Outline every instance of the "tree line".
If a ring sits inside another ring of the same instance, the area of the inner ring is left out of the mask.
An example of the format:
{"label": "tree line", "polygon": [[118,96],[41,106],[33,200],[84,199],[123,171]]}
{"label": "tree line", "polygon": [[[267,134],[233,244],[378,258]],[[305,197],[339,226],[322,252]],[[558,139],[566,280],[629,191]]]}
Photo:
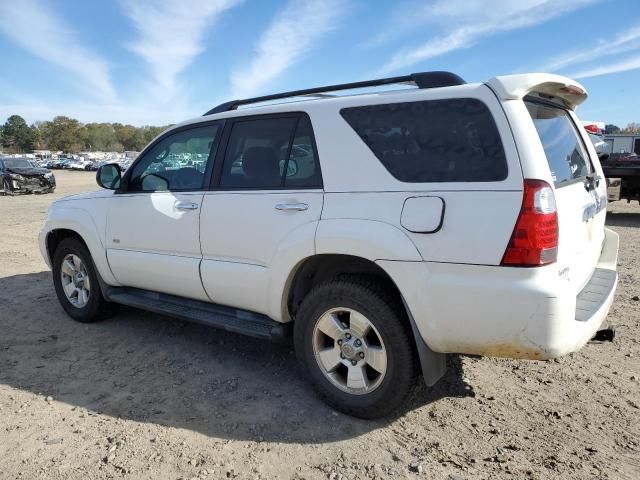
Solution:
{"label": "tree line", "polygon": [[[120,123],[91,123],[83,124],[75,119],[64,116],[57,116],[51,121],[38,121],[30,125],[19,115],[11,115],[0,129],[0,147],[8,153],[27,153],[37,149],[60,151],[71,153],[82,151],[139,151],[160,133],[170,126],[148,126],[136,127],[132,125],[124,125]],[[605,126],[604,134],[625,133],[635,133],[640,134],[640,123],[631,122],[624,129],[610,123]]]}
{"label": "tree line", "polygon": [[124,125],[120,123],[90,123],[84,124],[75,119],[64,116],[57,116],[50,121],[38,121],[30,125],[19,115],[11,115],[0,128],[0,145],[6,153],[27,153],[37,149],[57,151],[72,153],[83,151],[139,151],[154,138],[169,126],[148,126],[136,127],[132,125]]}
{"label": "tree line", "polygon": [[628,133],[631,134],[640,134],[640,123],[632,122],[627,125],[627,127],[621,128],[613,124],[605,124],[604,134]]}

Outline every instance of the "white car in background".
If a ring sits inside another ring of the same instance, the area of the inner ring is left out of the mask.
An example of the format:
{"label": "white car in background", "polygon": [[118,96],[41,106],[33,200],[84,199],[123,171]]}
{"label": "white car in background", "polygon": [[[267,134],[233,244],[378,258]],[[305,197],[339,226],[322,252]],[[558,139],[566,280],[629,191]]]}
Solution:
{"label": "white car in background", "polygon": [[590,140],[593,144],[597,154],[600,159],[605,159],[611,152],[611,148],[609,144],[604,141],[604,136],[605,122],[581,121],[582,125],[589,135]]}
{"label": "white car in background", "polygon": [[[381,417],[399,408],[411,395],[420,374],[432,386],[445,372],[447,353],[538,359],[550,359],[576,351],[591,339],[609,312],[617,282],[618,234],[605,227],[607,188],[596,152],[573,110],[588,97],[584,88],[574,80],[551,74],[527,74],[495,77],[487,82],[469,84],[449,72],[428,72],[392,78],[299,91],[224,103],[200,117],[172,127],[148,145],[124,174],[117,164],[103,165],[96,176],[102,189],[53,202],[39,238],[42,255],[52,269],[55,292],[68,315],[81,322],[93,322],[113,313],[114,304],[124,304],[261,338],[282,338],[291,332],[300,363],[321,397],[338,410],[364,418]],[[333,96],[332,91],[413,82],[418,88]],[[178,165],[172,158],[186,154],[206,157],[204,168]]]}
{"label": "white car in background", "polygon": [[92,163],[91,161],[83,159],[74,159],[69,162],[68,168],[72,170],[82,170],[82,171],[86,170],[86,166]]}

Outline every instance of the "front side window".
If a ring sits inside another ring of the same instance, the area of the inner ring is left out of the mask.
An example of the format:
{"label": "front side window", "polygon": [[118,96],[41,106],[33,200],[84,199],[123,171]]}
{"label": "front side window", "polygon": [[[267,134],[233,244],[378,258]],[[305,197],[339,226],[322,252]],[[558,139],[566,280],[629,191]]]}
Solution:
{"label": "front side window", "polygon": [[340,113],[380,161],[395,178],[404,182],[487,182],[504,180],[508,173],[506,158],[502,142],[494,118],[485,104],[479,100],[470,98],[460,98],[362,106],[342,109]]}
{"label": "front side window", "polygon": [[220,182],[220,189],[263,189],[286,188],[320,188],[321,184],[320,170],[313,145],[310,120],[305,116],[291,116],[238,120],[234,123],[227,145]]}
{"label": "front side window", "polygon": [[561,108],[531,101],[524,101],[532,119],[545,152],[553,181],[557,185],[584,177],[592,171],[587,152],[580,138],[577,130],[567,111]]}
{"label": "front side window", "polygon": [[215,144],[221,124],[214,124],[181,131],[163,138],[148,151],[133,167],[128,189],[134,191],[198,190],[203,187],[204,175],[208,164],[211,160],[211,153],[215,151]]}

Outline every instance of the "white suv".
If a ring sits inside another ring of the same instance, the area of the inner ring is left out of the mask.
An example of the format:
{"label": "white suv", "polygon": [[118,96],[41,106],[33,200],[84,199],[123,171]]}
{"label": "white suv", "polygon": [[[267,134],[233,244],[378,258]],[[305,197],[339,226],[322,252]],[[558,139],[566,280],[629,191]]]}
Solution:
{"label": "white suv", "polygon": [[[616,288],[618,236],[605,227],[606,183],[595,151],[573,110],[588,97],[583,87],[568,78],[543,73],[497,77],[485,83],[468,84],[447,71],[427,73],[313,89],[224,103],[202,117],[172,127],[149,144],[124,175],[116,164],[102,166],[97,175],[100,191],[68,197],[53,203],[40,237],[41,253],[52,268],[56,293],[65,311],[77,321],[88,322],[105,317],[119,303],[258,337],[281,338],[293,333],[297,354],[319,394],[339,411],[366,418],[380,417],[398,408],[413,390],[420,373],[431,386],[444,374],[446,352],[546,360],[578,350],[594,335],[608,313]],[[337,95],[341,90],[404,83],[402,88],[358,95]]]}

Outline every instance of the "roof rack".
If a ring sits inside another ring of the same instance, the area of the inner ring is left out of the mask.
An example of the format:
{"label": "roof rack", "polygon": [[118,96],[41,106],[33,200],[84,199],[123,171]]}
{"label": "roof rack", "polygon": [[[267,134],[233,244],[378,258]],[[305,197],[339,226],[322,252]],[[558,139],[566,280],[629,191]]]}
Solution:
{"label": "roof rack", "polygon": [[317,95],[328,92],[403,83],[414,83],[419,89],[433,88],[460,85],[467,83],[461,77],[453,73],[444,71],[434,71],[432,72],[423,72],[400,76],[364,81],[341,84],[292,91],[257,97],[230,101],[221,104],[206,112],[204,116],[237,109],[239,106],[244,105],[264,102],[272,100],[302,96],[324,97],[328,95]]}

